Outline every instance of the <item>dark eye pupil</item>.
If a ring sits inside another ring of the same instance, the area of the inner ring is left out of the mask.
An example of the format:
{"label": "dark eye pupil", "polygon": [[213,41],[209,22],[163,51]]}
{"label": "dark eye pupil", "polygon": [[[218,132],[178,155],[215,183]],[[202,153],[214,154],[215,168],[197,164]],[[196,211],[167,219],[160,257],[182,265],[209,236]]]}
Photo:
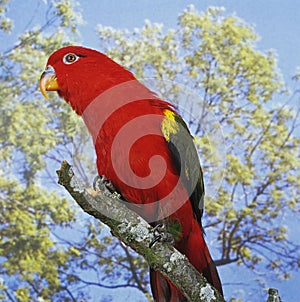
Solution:
{"label": "dark eye pupil", "polygon": [[69,54],[66,59],[68,62],[74,62],[76,59],[75,55],[71,54]]}

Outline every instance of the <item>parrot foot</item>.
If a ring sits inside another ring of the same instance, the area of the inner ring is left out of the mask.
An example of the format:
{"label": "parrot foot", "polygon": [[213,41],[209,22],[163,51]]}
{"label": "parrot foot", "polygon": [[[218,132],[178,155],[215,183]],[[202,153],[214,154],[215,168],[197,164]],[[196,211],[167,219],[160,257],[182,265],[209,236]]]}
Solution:
{"label": "parrot foot", "polygon": [[116,189],[110,181],[103,175],[99,176],[100,175],[96,176],[93,182],[93,187],[95,191],[100,191],[106,193],[112,194],[116,193]]}
{"label": "parrot foot", "polygon": [[154,239],[150,242],[149,247],[150,248],[157,242],[166,242],[171,244],[174,245],[174,237],[169,233],[167,231],[166,225],[163,223],[159,223],[161,224],[157,224],[153,229],[153,231]]}

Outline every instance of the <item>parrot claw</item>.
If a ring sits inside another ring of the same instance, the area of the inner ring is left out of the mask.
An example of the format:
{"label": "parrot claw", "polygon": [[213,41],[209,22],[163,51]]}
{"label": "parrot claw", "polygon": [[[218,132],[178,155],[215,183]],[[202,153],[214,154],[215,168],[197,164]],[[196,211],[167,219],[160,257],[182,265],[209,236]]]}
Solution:
{"label": "parrot claw", "polygon": [[154,239],[150,242],[149,247],[150,248],[157,242],[167,242],[173,245],[174,245],[174,240],[173,236],[169,233],[168,233],[166,229],[166,225],[162,223],[158,224],[153,228],[153,231]]}
{"label": "parrot claw", "polygon": [[93,187],[95,191],[99,191],[106,192],[112,194],[114,194],[116,191],[116,189],[110,181],[103,175],[99,176],[100,175],[96,176],[93,182]]}

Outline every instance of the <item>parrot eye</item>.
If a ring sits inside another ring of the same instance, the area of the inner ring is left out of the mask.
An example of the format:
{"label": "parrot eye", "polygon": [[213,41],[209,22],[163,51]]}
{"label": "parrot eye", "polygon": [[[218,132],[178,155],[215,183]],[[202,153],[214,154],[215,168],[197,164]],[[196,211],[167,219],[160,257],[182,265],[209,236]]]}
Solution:
{"label": "parrot eye", "polygon": [[63,58],[63,62],[66,64],[71,64],[75,62],[79,59],[79,55],[78,57],[77,55],[73,53],[68,53],[70,54],[66,54]]}

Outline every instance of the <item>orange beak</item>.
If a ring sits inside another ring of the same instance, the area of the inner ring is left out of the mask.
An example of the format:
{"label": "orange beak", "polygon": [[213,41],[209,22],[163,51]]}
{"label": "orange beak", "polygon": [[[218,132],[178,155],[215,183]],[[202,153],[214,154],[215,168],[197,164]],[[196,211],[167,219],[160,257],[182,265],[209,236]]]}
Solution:
{"label": "orange beak", "polygon": [[54,68],[50,65],[48,65],[45,70],[42,74],[40,80],[40,88],[41,92],[46,99],[49,99],[49,96],[47,95],[47,91],[57,91],[59,90],[59,86],[57,80],[56,74]]}

